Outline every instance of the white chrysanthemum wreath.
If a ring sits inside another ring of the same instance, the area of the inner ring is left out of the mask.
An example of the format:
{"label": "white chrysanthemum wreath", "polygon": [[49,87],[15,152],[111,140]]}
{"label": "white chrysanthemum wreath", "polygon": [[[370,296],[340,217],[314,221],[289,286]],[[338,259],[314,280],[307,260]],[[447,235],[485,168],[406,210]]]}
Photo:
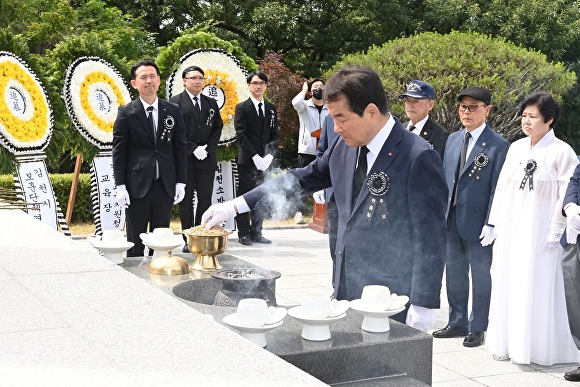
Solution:
{"label": "white chrysanthemum wreath", "polygon": [[113,126],[119,106],[127,104],[131,99],[128,89],[118,71],[105,61],[96,57],[81,57],[71,64],[67,70],[63,92],[66,102],[67,110],[79,132],[91,143],[101,148],[111,147],[113,139]]}

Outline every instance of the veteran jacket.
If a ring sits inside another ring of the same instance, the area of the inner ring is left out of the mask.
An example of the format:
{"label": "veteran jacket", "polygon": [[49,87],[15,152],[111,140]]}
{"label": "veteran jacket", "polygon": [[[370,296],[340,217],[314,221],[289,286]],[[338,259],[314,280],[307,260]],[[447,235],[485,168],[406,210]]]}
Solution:
{"label": "veteran jacket", "polygon": [[[457,229],[462,238],[469,241],[479,241],[479,236],[483,227],[488,221],[498,177],[506,157],[509,146],[509,142],[493,130],[486,123],[486,125],[466,160],[463,170],[459,172],[456,203]],[[448,139],[443,163],[447,185],[449,191],[446,216],[449,212],[455,184],[462,144],[466,129],[451,134]]]}
{"label": "veteran jacket", "polygon": [[[428,142],[439,154],[443,161],[447,137],[448,139],[449,133],[442,126],[437,123],[429,116],[419,135]],[[402,125],[407,129],[409,121],[407,122]]]}

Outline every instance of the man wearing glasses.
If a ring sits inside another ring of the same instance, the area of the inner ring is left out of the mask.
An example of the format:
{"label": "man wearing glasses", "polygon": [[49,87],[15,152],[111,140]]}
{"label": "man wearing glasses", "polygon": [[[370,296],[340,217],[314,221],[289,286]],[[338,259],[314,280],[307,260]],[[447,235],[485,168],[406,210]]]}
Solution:
{"label": "man wearing glasses", "polygon": [[[219,108],[215,99],[208,97],[201,93],[205,84],[204,72],[199,66],[190,66],[183,71],[182,78],[185,90],[181,93],[172,97],[169,101],[178,105],[185,123],[187,138],[187,182],[184,200],[179,203],[179,214],[182,230],[201,224],[201,215],[208,209],[211,204],[215,172],[218,168],[217,163],[216,151],[222,130],[223,124]],[[194,220],[193,201],[194,191],[197,191],[197,204]],[[187,242],[183,248],[183,252],[189,252]]]}
{"label": "man wearing glasses", "polygon": [[449,134],[444,128],[429,117],[429,113],[434,107],[435,90],[430,84],[419,80],[414,80],[408,84],[406,93],[400,95],[399,99],[404,101],[405,111],[409,121],[403,124],[408,130],[418,135],[427,141],[439,154],[443,160],[446,142]]}
{"label": "man wearing glasses", "polygon": [[[449,318],[447,326],[432,333],[435,338],[445,338],[465,336],[463,345],[467,347],[476,347],[482,344],[487,327],[491,288],[490,268],[492,259],[493,225],[488,224],[488,218],[498,177],[506,156],[509,144],[505,139],[491,129],[486,121],[491,109],[491,94],[485,89],[478,87],[470,87],[459,93],[459,116],[464,128],[450,135],[447,141],[443,163],[449,192],[447,212],[447,233],[446,282],[449,305]],[[470,269],[472,282],[472,306],[471,315],[468,314],[469,284],[469,273]]]}
{"label": "man wearing glasses", "polygon": [[[239,149],[237,160],[239,180],[238,184],[237,195],[242,195],[248,192],[264,181],[265,176],[264,172],[270,167],[277,146],[278,136],[278,119],[275,105],[265,100],[264,95],[267,88],[268,77],[263,72],[255,71],[248,75],[246,79],[250,93],[250,97],[236,106],[234,122]],[[250,213],[246,212],[237,215],[236,220],[238,231],[239,243],[249,246],[255,243],[268,244],[272,242],[262,236],[262,225],[264,216],[263,212],[257,210]]]}

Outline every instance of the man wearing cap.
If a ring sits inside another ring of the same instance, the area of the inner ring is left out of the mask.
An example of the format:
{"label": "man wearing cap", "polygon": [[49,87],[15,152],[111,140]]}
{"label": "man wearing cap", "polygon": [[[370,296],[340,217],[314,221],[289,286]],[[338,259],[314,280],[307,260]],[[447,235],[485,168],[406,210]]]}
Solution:
{"label": "man wearing cap", "polygon": [[[492,260],[493,226],[487,223],[497,181],[510,144],[487,125],[486,119],[490,112],[491,94],[485,89],[478,87],[469,87],[459,94],[459,116],[464,128],[448,137],[443,163],[449,192],[447,211],[447,235],[446,282],[449,307],[449,318],[447,326],[432,333],[435,338],[446,338],[460,336],[465,336],[463,345],[467,347],[477,347],[483,343],[484,333],[487,329],[491,287],[490,269]],[[472,314],[468,316],[469,282],[469,273],[470,269],[472,282]]]}
{"label": "man wearing cap", "polygon": [[429,83],[419,80],[414,80],[408,84],[406,93],[400,95],[399,99],[404,101],[405,111],[409,121],[403,124],[404,127],[423,138],[438,152],[442,160],[444,157],[444,152],[446,143],[449,133],[440,125],[430,118],[429,113],[434,107],[435,90]]}

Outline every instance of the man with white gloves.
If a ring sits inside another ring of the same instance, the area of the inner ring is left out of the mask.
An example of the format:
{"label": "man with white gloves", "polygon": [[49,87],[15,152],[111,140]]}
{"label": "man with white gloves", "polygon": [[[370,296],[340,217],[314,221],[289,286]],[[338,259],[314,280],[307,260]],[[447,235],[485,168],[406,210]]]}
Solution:
{"label": "man with white gloves", "polygon": [[341,300],[353,300],[361,297],[362,289],[367,285],[387,285],[393,293],[410,296],[410,307],[394,316],[396,320],[425,331],[432,328],[434,321],[434,309],[440,308],[440,293],[446,246],[445,213],[447,189],[440,157],[424,140],[404,129],[399,121],[389,113],[387,100],[379,75],[368,67],[353,66],[340,69],[329,80],[325,89],[326,103],[335,123],[335,132],[340,136],[321,157],[314,160],[306,167],[292,170],[255,188],[231,201],[212,205],[202,218],[207,228],[249,211],[262,213],[274,207],[281,195],[288,197],[298,197],[304,192],[313,192],[333,186],[338,225],[329,230],[336,236],[333,267],[333,280],[334,298]]}
{"label": "man with white gloves", "polygon": [[[205,83],[204,70],[197,66],[189,66],[182,71],[182,79],[184,86],[184,91],[172,97],[169,101],[179,106],[186,128],[187,152],[187,182],[184,200],[179,203],[179,215],[182,231],[201,224],[201,216],[211,204],[213,192],[213,184],[218,166],[216,152],[222,131],[223,123],[216,100],[207,96],[202,93]],[[193,202],[194,193],[198,194],[196,198],[195,218]],[[183,248],[183,252],[189,252],[187,242]],[[186,242],[186,235],[182,236]]]}
{"label": "man with white gloves", "polygon": [[[271,165],[278,141],[278,119],[276,107],[264,98],[264,94],[267,88],[268,77],[263,72],[255,71],[248,75],[246,79],[250,93],[250,97],[236,106],[234,122],[239,150],[236,160],[238,168],[238,185],[237,194],[242,195],[251,190],[265,180],[265,172]],[[269,244],[271,241],[262,236],[262,225],[265,214],[253,210],[251,214],[245,213],[238,215],[236,219],[239,241],[243,245],[249,246],[253,243]]]}
{"label": "man with white gloves", "polygon": [[[491,290],[491,280],[492,244],[495,238],[493,225],[489,224],[489,220],[496,184],[510,144],[485,122],[491,110],[491,94],[487,90],[480,87],[468,87],[458,95],[458,111],[463,129],[448,136],[445,148],[443,163],[449,193],[447,211],[447,239],[446,278],[447,296],[449,303],[449,317],[447,326],[432,333],[437,338],[464,337],[463,345],[467,347],[478,347],[483,343],[484,333],[487,329]],[[471,274],[472,309],[468,310],[470,287],[469,272]]]}
{"label": "man with white gloves", "polygon": [[[564,249],[564,253],[562,259],[562,268],[566,306],[570,328],[574,342],[577,348],[580,349],[580,253],[578,239],[580,232],[580,165],[577,165],[567,189],[563,202],[563,213],[567,219],[567,225],[560,242]],[[570,381],[580,381],[580,367],[565,373],[564,378]]]}
{"label": "man with white gloves", "polygon": [[139,235],[144,232],[151,231],[158,227],[169,227],[174,203],[179,203],[185,195],[186,177],[186,150],[185,125],[179,109],[176,105],[156,97],[160,82],[158,66],[152,61],[144,60],[133,65],[131,69],[131,86],[139,92],[139,97],[126,105],[119,107],[113,130],[113,168],[116,187],[116,199],[119,206],[126,209],[126,229],[128,241],[133,242],[134,246],[126,252],[128,256],[143,256],[144,246]]}

